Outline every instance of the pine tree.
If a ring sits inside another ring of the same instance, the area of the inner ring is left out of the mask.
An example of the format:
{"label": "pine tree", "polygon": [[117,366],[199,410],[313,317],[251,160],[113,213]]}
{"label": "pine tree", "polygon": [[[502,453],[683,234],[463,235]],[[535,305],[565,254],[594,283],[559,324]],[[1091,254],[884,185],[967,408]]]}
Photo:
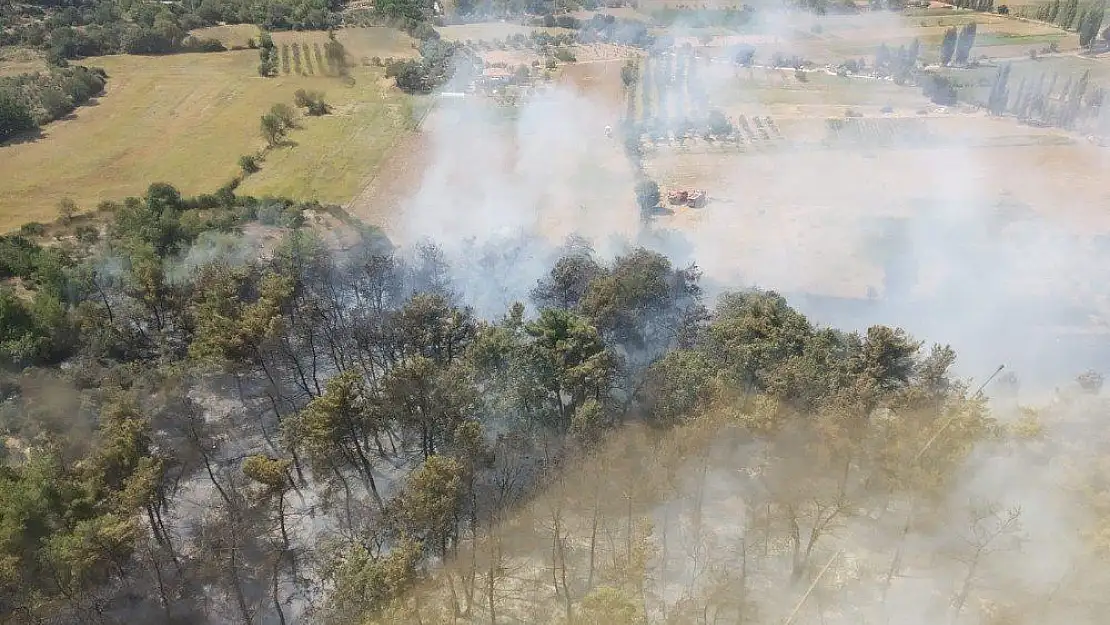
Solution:
{"label": "pine tree", "polygon": [[1066,29],[1070,29],[1077,16],[1078,10],[1078,0],[1067,0],[1066,4],[1063,7],[1058,16],[1057,24],[1062,28]]}
{"label": "pine tree", "polygon": [[954,52],[955,52],[958,35],[955,27],[950,27],[945,33],[940,52],[940,62],[942,66],[947,66],[951,63]]}
{"label": "pine tree", "polygon": [[1079,40],[1080,46],[1085,47],[1092,46],[1097,37],[1104,18],[1105,6],[1101,1],[1099,4],[1086,10],[1078,26]]}
{"label": "pine tree", "polygon": [[1008,101],[1008,89],[1007,84],[1011,69],[1011,64],[1007,63],[999,68],[994,84],[992,86],[988,101],[988,109],[992,115],[1001,115],[1005,113]]}
{"label": "pine tree", "polygon": [[963,27],[960,31],[958,35],[955,48],[954,61],[957,65],[962,65],[967,64],[976,36],[977,26],[975,22],[971,22]]}
{"label": "pine tree", "polygon": [[1069,129],[1073,127],[1078,117],[1089,82],[1090,70],[1087,70],[1075,84],[1067,96],[1067,102],[1061,117],[1061,125]]}
{"label": "pine tree", "polygon": [[1023,76],[1019,85],[1019,89],[1014,101],[1014,105],[1011,109],[1019,118],[1023,116],[1023,109],[1024,103],[1027,98],[1027,94],[1026,90],[1027,84],[1027,80],[1025,76]]}

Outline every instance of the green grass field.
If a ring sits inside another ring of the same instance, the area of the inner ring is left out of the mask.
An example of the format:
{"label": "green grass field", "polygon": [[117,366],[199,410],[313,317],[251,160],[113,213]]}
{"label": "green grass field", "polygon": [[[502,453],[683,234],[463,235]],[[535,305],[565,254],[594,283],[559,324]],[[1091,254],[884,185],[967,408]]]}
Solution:
{"label": "green grass field", "polygon": [[[328,92],[325,98],[333,107],[332,113],[324,118],[301,118],[301,127],[289,135],[295,147],[280,147],[269,152],[260,172],[252,175],[240,187],[240,193],[258,196],[283,196],[329,203],[344,203],[351,200],[400,138],[413,128],[420,100],[403,95],[382,81],[376,93],[357,84],[345,97],[334,91]],[[368,70],[363,76],[372,75]]]}
{"label": "green grass field", "polygon": [[299,198],[338,202],[349,200],[391,144],[410,127],[412,100],[386,82],[381,69],[358,65],[351,70],[356,82],[350,87],[336,77],[283,75],[268,79],[257,76],[258,54],[253,50],[154,57],[118,56],[89,59],[87,64],[104,68],[110,76],[107,93],[93,106],[79,107],[73,118],[48,124],[37,140],[0,146],[0,232],[12,229],[28,221],[53,221],[59,200],[70,197],[84,210],[92,210],[98,202],[142,193],[151,182],[161,181],[175,184],[185,195],[212,191],[238,174],[238,157],[260,150],[265,145],[259,133],[259,117],[275,102],[293,103],[293,93],[300,88],[321,91],[334,113],[320,118],[304,118],[288,138],[294,146],[272,151],[262,170],[243,185],[245,193],[284,194]]}

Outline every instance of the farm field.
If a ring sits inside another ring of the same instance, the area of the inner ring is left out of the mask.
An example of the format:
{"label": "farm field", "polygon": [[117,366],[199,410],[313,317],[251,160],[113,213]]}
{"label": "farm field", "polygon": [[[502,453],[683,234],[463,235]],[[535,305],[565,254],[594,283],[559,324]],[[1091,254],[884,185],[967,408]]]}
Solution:
{"label": "farm field", "polygon": [[[382,58],[395,57],[399,58],[416,56],[415,40],[403,32],[396,29],[381,27],[355,27],[336,29],[336,39],[342,43],[355,63],[362,63],[376,57]],[[257,42],[261,33],[257,26],[243,24],[208,27],[194,30],[189,33],[199,38],[215,38],[228,47],[246,47],[249,39],[253,39]],[[319,31],[284,31],[271,33],[271,37],[278,46],[284,43],[290,45],[295,42],[299,45],[307,44],[313,51],[316,46],[322,47],[328,39],[327,33]],[[309,63],[315,67],[315,59],[309,59]]]}
{"label": "farm field", "polygon": [[617,235],[634,236],[638,225],[635,212],[627,209],[636,177],[618,143],[605,137],[603,128],[621,116],[620,68],[623,60],[566,65],[557,80],[556,92],[514,112],[470,100],[442,100],[422,125],[422,131],[406,138],[389,156],[361,194],[348,207],[349,212],[369,222],[382,226],[394,241],[414,241],[430,236],[451,240],[500,232],[539,229],[557,242],[576,231],[601,238]]}
{"label": "farm field", "polygon": [[[344,28],[336,30],[336,38],[346,49],[351,61],[357,64],[366,64],[375,57],[382,59],[417,57],[418,53],[415,40],[400,30],[383,27],[359,27],[357,28]],[[305,60],[306,70],[311,63],[318,74],[323,65],[315,56],[315,48],[322,48],[328,39],[327,33],[320,31],[286,31],[271,34],[280,54],[282,45],[299,44],[303,49],[306,45],[312,49],[314,58]]]}
{"label": "farm field", "polygon": [[[800,81],[791,70],[744,69],[716,74],[699,65],[697,72],[708,100],[698,108],[694,96],[671,83],[665,97],[668,115],[698,115],[715,108],[732,121],[770,118],[782,135],[749,133],[739,142],[667,139],[641,142],[644,175],[659,184],[664,206],[649,228],[671,253],[689,250],[688,262],[696,262],[710,283],[753,285],[786,293],[817,319],[860,328],[891,318],[916,327],[922,336],[952,336],[970,346],[1004,345],[1019,338],[1038,348],[1012,352],[1013,365],[1048,375],[1081,359],[1085,366],[1102,366],[1106,360],[1081,337],[1108,326],[1110,303],[1105,296],[1105,241],[1110,239],[1110,191],[1100,173],[1110,166],[1110,153],[1071,132],[1022,125],[1012,118],[996,118],[961,107],[935,107],[917,89],[861,77],[845,79],[814,70]],[[925,128],[925,140],[908,134],[884,148],[877,133],[871,145],[825,144],[829,117],[898,135],[902,128]],[[666,200],[669,191],[705,189],[710,201],[703,207],[671,206]],[[644,104],[644,78],[640,79],[633,100],[638,120],[646,107],[655,115],[662,109],[658,94]],[[1041,61],[1073,70],[1098,61],[1062,56]],[[962,314],[957,303],[978,297],[997,307]],[[988,369],[997,364],[969,358],[973,367]],[[999,319],[1012,309],[1022,310],[1023,318]],[[975,71],[988,79],[998,70],[992,67]],[[1017,69],[1010,90],[1017,91]],[[635,211],[632,196],[625,210]],[[892,283],[906,290],[891,293]]]}
{"label": "farm field", "polygon": [[242,189],[254,193],[284,193],[298,198],[340,202],[348,200],[385,149],[410,127],[411,100],[391,87],[378,68],[356,67],[351,71],[356,83],[348,87],[339,78],[282,73],[268,80],[257,76],[257,51],[246,51],[154,57],[120,56],[89,59],[88,64],[105,68],[110,77],[106,93],[95,106],[80,108],[73,117],[44,126],[40,140],[0,146],[0,169],[6,173],[0,182],[0,230],[9,230],[29,221],[49,221],[55,218],[58,201],[71,197],[81,210],[91,210],[98,203],[141,193],[152,181],[170,182],[187,195],[212,191],[238,174],[238,156],[258,151],[264,144],[258,129],[258,119],[273,103],[290,103],[297,88],[320,91],[335,113],[329,116],[301,119],[301,128],[288,136],[295,147],[278,148]]}
{"label": "farm field", "polygon": [[192,30],[189,34],[199,39],[216,39],[229,49],[239,47],[247,47],[250,40],[257,42],[262,30],[254,24],[231,24],[206,27]]}
{"label": "farm field", "polygon": [[574,32],[568,29],[536,27],[520,24],[501,22],[488,22],[484,23],[461,24],[437,27],[437,31],[444,40],[451,41],[481,40],[490,41],[516,35],[522,35],[527,36],[536,31],[546,32],[553,35],[563,33]]}
{"label": "farm field", "polygon": [[[837,64],[849,58],[871,58],[879,46],[885,43],[889,47],[908,46],[916,37],[923,46],[924,61],[937,63],[937,50],[946,30],[951,27],[960,27],[973,21],[977,23],[978,32],[973,57],[1002,58],[1027,55],[1030,49],[1040,51],[1055,43],[1059,51],[1078,50],[1078,36],[1051,25],[977,12],[950,10],[908,11],[904,13],[875,12],[856,15],[798,15],[787,22],[764,29],[757,27],[741,32],[731,32],[726,29],[677,27],[671,32],[678,42],[708,49],[711,55],[723,56],[729,46],[744,44],[756,47],[758,60],[765,61],[775,54],[797,55],[818,64]],[[699,41],[702,36],[713,37],[709,42]],[[649,11],[641,5],[641,11]]]}

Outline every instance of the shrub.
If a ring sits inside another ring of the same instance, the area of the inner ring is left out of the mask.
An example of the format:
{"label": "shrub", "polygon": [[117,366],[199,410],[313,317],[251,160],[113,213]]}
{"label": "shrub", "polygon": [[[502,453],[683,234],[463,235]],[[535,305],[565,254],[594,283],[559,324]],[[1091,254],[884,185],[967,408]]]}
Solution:
{"label": "shrub", "polygon": [[296,106],[306,109],[306,114],[313,116],[319,116],[327,114],[329,110],[323,99],[323,95],[317,91],[310,92],[300,89],[295,94],[294,99]]}
{"label": "shrub", "polygon": [[14,94],[4,90],[0,90],[0,142],[20,133],[38,127],[28,105]]}
{"label": "shrub", "polygon": [[100,236],[99,230],[94,226],[85,224],[83,225],[77,226],[75,233],[77,240],[83,243],[90,244],[97,242],[99,240]]}
{"label": "shrub", "polygon": [[46,232],[46,228],[44,224],[37,222],[29,222],[22,225],[20,229],[20,234],[27,237],[36,236],[43,236]]}
{"label": "shrub", "polygon": [[246,176],[256,172],[260,169],[257,156],[251,155],[242,155],[239,160],[239,165],[242,171]]}
{"label": "shrub", "polygon": [[283,103],[277,103],[272,106],[270,110],[270,114],[277,118],[281,123],[285,129],[295,128],[296,115],[294,109]]}
{"label": "shrub", "polygon": [[59,218],[62,223],[69,223],[77,213],[77,207],[74,201],[69,198],[64,198],[59,202],[58,207]]}
{"label": "shrub", "polygon": [[561,47],[556,49],[554,55],[556,59],[565,63],[572,62],[576,62],[576,57],[570,50],[566,48]]}

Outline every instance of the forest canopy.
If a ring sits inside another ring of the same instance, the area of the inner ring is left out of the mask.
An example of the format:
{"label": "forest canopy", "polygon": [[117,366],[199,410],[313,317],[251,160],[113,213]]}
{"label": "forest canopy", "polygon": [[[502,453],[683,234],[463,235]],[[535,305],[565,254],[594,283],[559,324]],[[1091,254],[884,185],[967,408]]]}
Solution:
{"label": "forest canopy", "polygon": [[[53,618],[98,623],[90,614],[149,622],[215,622],[297,617],[336,623],[428,619],[454,611],[482,622],[517,608],[497,605],[497,588],[479,603],[478,565],[494,536],[530,502],[550,501],[583,472],[656,458],[662,481],[677,479],[715,441],[762,449],[763,469],[809,493],[806,497],[766,484],[767,508],[743,522],[783,528],[789,549],[786,584],[816,576],[828,533],[820,526],[857,518],[861,507],[897,508],[909,496],[925,508],[942,500],[976,447],[1001,432],[980,395],[949,375],[955,352],[944,346],[925,347],[900,329],[878,326],[858,334],[815,325],[775,292],[737,290],[705,303],[697,267],[677,267],[659,252],[632,247],[612,259],[600,259],[582,239],[569,239],[528,298],[487,319],[474,312],[443,250],[431,243],[400,250],[374,229],[357,230],[357,243],[341,252],[302,215],[327,213],[328,207],[237,197],[229,190],[190,199],[159,183],[142,197],[100,207],[110,226],[67,247],[44,247],[25,235],[0,238],[1,353],[6,363],[0,419],[6,438],[0,484],[0,608],[21,623]],[[582,546],[556,557],[568,578],[537,592],[567,614],[627,609],[631,622],[659,606],[628,595],[637,587],[630,561],[595,545],[587,567]],[[634,550],[654,548],[641,526],[665,488],[647,480],[622,513],[594,511],[620,544]],[[252,223],[280,237],[259,257],[241,228]],[[601,501],[628,487],[615,472],[612,479],[590,478]],[[467,594],[448,600],[433,591],[460,570]],[[617,452],[634,425],[646,429],[634,451]],[[589,518],[577,499],[563,532]],[[773,580],[776,560],[767,554],[758,566]],[[808,538],[788,529],[818,519]]]}

